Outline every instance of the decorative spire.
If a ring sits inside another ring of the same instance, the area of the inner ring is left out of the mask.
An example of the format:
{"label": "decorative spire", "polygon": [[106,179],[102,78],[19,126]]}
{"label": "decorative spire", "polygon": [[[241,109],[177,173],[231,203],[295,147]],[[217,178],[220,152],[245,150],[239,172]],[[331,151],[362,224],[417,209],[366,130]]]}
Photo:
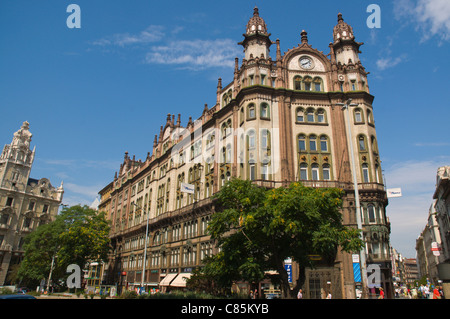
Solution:
{"label": "decorative spire", "polygon": [[307,44],[308,43],[307,32],[304,30],[302,30],[301,35],[301,40],[302,44],[305,43]]}
{"label": "decorative spire", "polygon": [[353,40],[354,38],[353,31],[352,27],[345,22],[343,18],[341,13],[339,13],[338,16],[338,22],[336,26],[334,27],[333,32],[333,36],[334,42],[345,40]]}
{"label": "decorative spire", "polygon": [[259,34],[269,35],[267,31],[267,26],[264,20],[259,15],[259,11],[257,7],[255,6],[254,10],[253,15],[250,19],[247,24],[246,33],[246,35],[250,35],[258,33]]}

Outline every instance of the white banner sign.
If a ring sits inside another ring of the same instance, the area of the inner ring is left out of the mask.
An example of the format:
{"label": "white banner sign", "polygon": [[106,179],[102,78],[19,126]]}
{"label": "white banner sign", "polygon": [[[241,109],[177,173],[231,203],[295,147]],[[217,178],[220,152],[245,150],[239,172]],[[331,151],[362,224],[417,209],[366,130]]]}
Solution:
{"label": "white banner sign", "polygon": [[181,183],[181,192],[189,193],[190,194],[194,194],[195,192],[195,186],[192,184]]}
{"label": "white banner sign", "polygon": [[402,193],[401,188],[394,188],[390,189],[387,189],[387,197],[389,198],[398,197],[402,197]]}

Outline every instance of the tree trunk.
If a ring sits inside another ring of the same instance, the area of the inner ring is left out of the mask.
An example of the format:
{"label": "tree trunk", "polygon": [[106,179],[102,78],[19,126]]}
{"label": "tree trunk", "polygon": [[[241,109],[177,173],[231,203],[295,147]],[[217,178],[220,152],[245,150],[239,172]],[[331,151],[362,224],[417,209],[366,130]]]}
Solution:
{"label": "tree trunk", "polygon": [[294,297],[291,295],[291,291],[289,283],[288,276],[287,272],[283,265],[283,263],[280,263],[278,266],[278,272],[280,275],[281,286],[282,296],[283,299],[291,299]]}
{"label": "tree trunk", "polygon": [[297,293],[298,295],[299,288],[300,290],[303,286],[305,282],[306,278],[305,271],[305,267],[303,267],[299,265],[299,276],[297,280],[296,286],[294,288],[292,292],[294,299]]}

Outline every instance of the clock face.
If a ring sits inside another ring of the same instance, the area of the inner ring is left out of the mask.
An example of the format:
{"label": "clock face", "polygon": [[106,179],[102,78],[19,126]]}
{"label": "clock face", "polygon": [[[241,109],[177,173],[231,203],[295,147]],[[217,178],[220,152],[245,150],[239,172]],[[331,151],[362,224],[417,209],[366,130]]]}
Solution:
{"label": "clock face", "polygon": [[311,58],[307,57],[301,57],[299,61],[300,63],[300,67],[304,69],[311,69],[313,65]]}

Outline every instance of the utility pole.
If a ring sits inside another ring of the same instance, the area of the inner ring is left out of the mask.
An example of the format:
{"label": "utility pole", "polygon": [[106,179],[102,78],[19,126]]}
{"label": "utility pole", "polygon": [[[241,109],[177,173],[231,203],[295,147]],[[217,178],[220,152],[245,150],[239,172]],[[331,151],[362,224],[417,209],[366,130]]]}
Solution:
{"label": "utility pole", "polygon": [[[357,179],[355,159],[354,157],[353,140],[351,127],[350,123],[349,106],[358,106],[358,104],[351,104],[352,99],[348,99],[345,103],[336,103],[341,106],[346,114],[347,127],[349,144],[353,181],[355,197],[356,214],[357,226],[360,231],[361,229],[360,238],[364,241],[361,214],[361,210],[359,194]],[[363,246],[359,253],[360,257],[361,274],[362,284],[362,299],[368,299],[368,292],[366,262],[365,247]]]}

